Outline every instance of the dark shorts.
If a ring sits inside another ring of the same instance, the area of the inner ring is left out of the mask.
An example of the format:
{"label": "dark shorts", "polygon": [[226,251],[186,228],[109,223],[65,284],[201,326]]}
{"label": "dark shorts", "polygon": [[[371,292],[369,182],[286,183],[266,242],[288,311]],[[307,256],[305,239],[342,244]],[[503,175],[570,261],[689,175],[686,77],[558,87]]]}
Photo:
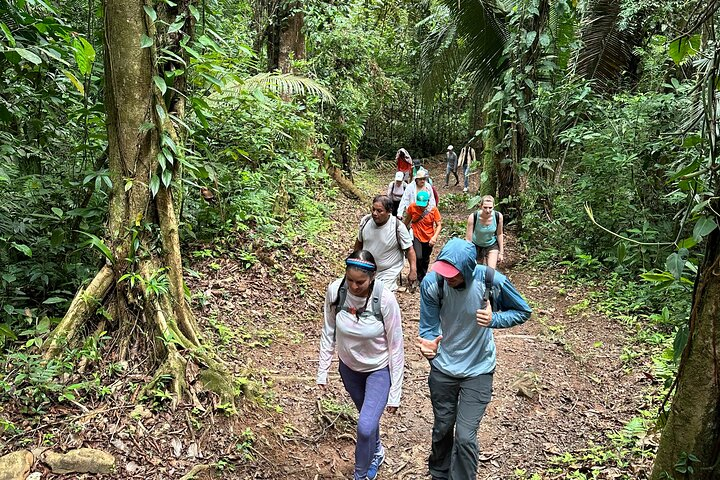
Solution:
{"label": "dark shorts", "polygon": [[474,245],[476,249],[476,262],[480,262],[487,258],[490,251],[499,251],[499,246],[496,240],[495,243],[487,247],[481,247],[475,244]]}

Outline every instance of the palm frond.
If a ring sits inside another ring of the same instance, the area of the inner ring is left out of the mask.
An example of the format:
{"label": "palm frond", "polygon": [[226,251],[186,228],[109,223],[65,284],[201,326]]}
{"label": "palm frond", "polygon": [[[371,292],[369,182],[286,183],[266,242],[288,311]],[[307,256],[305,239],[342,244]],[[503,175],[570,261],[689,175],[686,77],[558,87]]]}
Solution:
{"label": "palm frond", "polygon": [[465,57],[461,73],[472,72],[472,76],[476,90],[483,93],[492,89],[505,68],[505,59],[503,55],[508,36],[507,29],[504,23],[504,14],[495,8],[492,3],[482,0],[467,1],[459,2],[452,0],[442,0],[443,4],[451,10],[456,18],[458,34],[464,39]]}
{"label": "palm frond", "polygon": [[[291,74],[268,73],[264,72],[255,75],[244,80],[242,87],[250,89],[257,88],[266,90],[283,95],[302,95],[307,94],[316,95],[329,103],[334,103],[335,99],[331,92],[317,81],[309,78]],[[241,87],[241,84],[235,84],[235,88]],[[228,87],[233,89],[233,86]]]}
{"label": "palm frond", "polygon": [[485,0],[477,0],[458,2],[454,0],[441,0],[432,16],[420,23],[429,23],[434,20],[433,26],[422,45],[422,66],[424,73],[421,88],[426,96],[440,89],[462,74],[470,78],[476,91],[483,92],[491,89],[503,70],[503,53],[507,36],[502,13]]}
{"label": "palm frond", "polygon": [[436,7],[434,12],[417,25],[430,24],[430,29],[421,44],[420,59],[420,90],[426,100],[431,100],[436,92],[444,86],[450,84],[457,75],[462,59],[462,54],[457,44],[457,29],[448,9],[441,5]]}
{"label": "palm frond", "polygon": [[639,28],[632,27],[622,30],[619,27],[621,4],[620,0],[593,0],[590,4],[587,19],[582,27],[582,38],[583,46],[578,57],[576,68],[577,73],[585,78],[596,79],[599,85],[605,89],[620,88],[623,84],[623,79],[634,74],[638,60],[634,52],[636,48],[641,45],[643,37]]}

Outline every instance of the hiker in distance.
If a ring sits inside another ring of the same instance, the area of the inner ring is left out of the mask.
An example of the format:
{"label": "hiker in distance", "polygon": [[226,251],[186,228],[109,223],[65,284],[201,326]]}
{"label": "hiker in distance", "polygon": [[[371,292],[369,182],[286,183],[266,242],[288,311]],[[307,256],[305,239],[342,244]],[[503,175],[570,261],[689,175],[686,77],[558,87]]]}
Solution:
{"label": "hiker in distance", "polygon": [[423,191],[427,191],[431,196],[429,206],[437,207],[437,203],[433,187],[429,185],[430,181],[428,173],[424,168],[420,168],[415,175],[413,182],[409,183],[405,190],[399,206],[397,215],[399,219],[403,219],[406,209],[411,203],[415,201],[418,192]]}
{"label": "hiker in distance", "polygon": [[412,178],[413,160],[408,152],[405,148],[400,148],[397,152],[395,157],[396,161],[396,167],[397,171],[403,172],[405,181],[410,182]]}
{"label": "hiker in distance", "polygon": [[407,183],[403,180],[404,176],[403,172],[399,171],[395,175],[394,181],[388,185],[387,196],[391,198],[393,205],[392,215],[397,217],[398,208],[406,187],[407,187]]}
{"label": "hiker in distance", "polygon": [[417,281],[415,252],[412,247],[412,238],[406,226],[396,217],[392,215],[392,200],[387,195],[378,195],[373,199],[372,208],[372,213],[362,218],[354,247],[355,251],[364,249],[372,253],[376,261],[377,269],[376,280],[384,283],[392,292],[398,288],[397,279],[402,271],[404,264],[404,258],[407,258],[410,268],[407,281],[411,284]]}
{"label": "hiker in distance", "polygon": [[446,167],[445,187],[448,187],[450,173],[454,174],[455,180],[454,186],[456,186],[459,184],[459,179],[457,174],[458,164],[458,158],[457,154],[453,150],[453,145],[449,145],[447,148],[446,158],[447,162]]}
{"label": "hiker in distance", "polygon": [[475,162],[475,152],[474,148],[469,145],[465,145],[461,150],[458,161],[458,166],[463,168],[464,181],[464,185],[463,192],[467,192],[469,188],[469,180],[470,170],[471,164]]}
{"label": "hiker in distance", "polygon": [[492,329],[511,327],[525,322],[531,316],[531,309],[506,277],[490,268],[476,264],[474,245],[464,240],[454,237],[443,248],[421,286],[421,296],[418,346],[422,355],[431,360],[428,381],[434,417],[431,452],[428,462],[429,470],[433,480],[475,480],[478,460],[477,429],[492,395],[493,376],[496,366],[496,351]]}
{"label": "hiker in distance", "polygon": [[466,236],[466,240],[471,242],[475,245],[477,254],[476,259],[478,263],[482,263],[494,269],[497,264],[504,262],[504,235],[503,231],[504,223],[504,219],[502,214],[494,209],[494,198],[490,195],[485,195],[482,200],[480,209],[469,215],[467,222]]}
{"label": "hiker in distance", "polygon": [[371,252],[360,250],[352,253],[346,260],[345,276],[336,280],[327,289],[324,310],[324,324],[321,336],[317,383],[325,388],[333,354],[337,348],[340,375],[345,388],[359,412],[355,457],[354,480],[374,480],[385,457],[385,450],[380,439],[380,419],[385,408],[390,413],[395,413],[400,404],[404,369],[403,336],[401,324],[401,312],[394,294],[375,278],[377,267]]}
{"label": "hiker in distance", "polygon": [[416,200],[405,210],[404,221],[405,225],[412,228],[413,236],[413,247],[415,251],[418,281],[421,282],[427,273],[431,254],[434,246],[437,242],[442,226],[440,211],[435,207],[428,204],[431,196],[428,192],[423,190],[417,193]]}

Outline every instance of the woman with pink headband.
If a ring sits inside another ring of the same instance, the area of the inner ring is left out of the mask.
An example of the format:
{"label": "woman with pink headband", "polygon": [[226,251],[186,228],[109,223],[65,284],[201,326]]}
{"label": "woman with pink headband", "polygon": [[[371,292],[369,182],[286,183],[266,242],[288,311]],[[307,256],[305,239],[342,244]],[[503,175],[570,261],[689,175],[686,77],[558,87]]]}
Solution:
{"label": "woman with pink headband", "polygon": [[380,439],[380,419],[384,410],[394,414],[400,404],[404,366],[403,339],[400,308],[394,295],[382,282],[375,282],[376,263],[372,254],[365,250],[356,250],[346,260],[345,276],[336,280],[327,289],[324,312],[324,324],[321,336],[317,384],[325,388],[332,358],[336,348],[339,361],[339,372],[345,388],[359,412],[355,457],[354,480],[374,480],[385,457],[385,450]]}

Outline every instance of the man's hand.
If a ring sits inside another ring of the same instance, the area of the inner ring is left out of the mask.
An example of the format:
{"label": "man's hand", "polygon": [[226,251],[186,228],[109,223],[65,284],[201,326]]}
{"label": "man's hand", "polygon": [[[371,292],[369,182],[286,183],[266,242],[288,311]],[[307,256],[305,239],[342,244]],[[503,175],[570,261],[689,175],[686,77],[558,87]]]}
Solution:
{"label": "man's hand", "polygon": [[503,253],[499,253],[498,256],[498,263],[503,263],[504,259],[504,257]]}
{"label": "man's hand", "polygon": [[417,274],[416,269],[412,268],[411,268],[408,275],[408,281],[411,282],[416,282],[417,280]]}
{"label": "man's hand", "polygon": [[397,412],[398,408],[397,406],[387,406],[386,409],[387,412],[393,414],[394,414]]}
{"label": "man's hand", "polygon": [[431,359],[436,356],[439,345],[439,343],[443,337],[441,335],[431,341],[418,336],[416,344],[425,358]]}
{"label": "man's hand", "polygon": [[488,300],[485,309],[478,309],[476,312],[476,320],[478,325],[482,327],[489,327],[492,321],[492,310],[490,302]]}
{"label": "man's hand", "polygon": [[430,245],[428,246],[434,247],[437,241],[437,239],[433,237],[433,238],[430,239],[428,243]]}

